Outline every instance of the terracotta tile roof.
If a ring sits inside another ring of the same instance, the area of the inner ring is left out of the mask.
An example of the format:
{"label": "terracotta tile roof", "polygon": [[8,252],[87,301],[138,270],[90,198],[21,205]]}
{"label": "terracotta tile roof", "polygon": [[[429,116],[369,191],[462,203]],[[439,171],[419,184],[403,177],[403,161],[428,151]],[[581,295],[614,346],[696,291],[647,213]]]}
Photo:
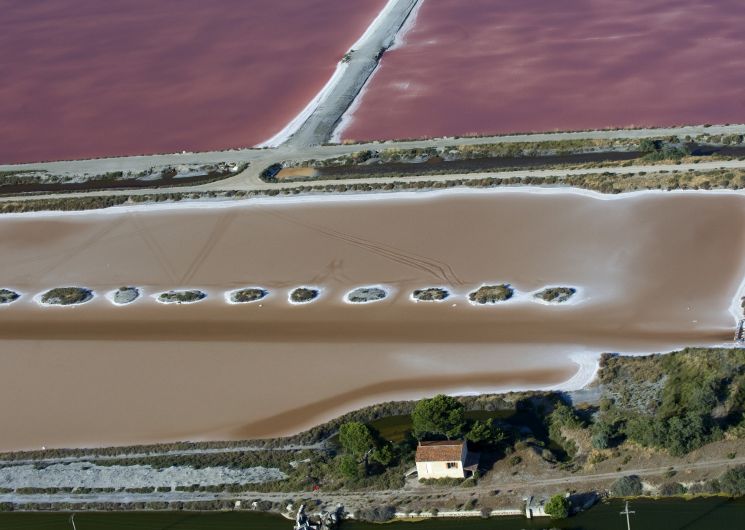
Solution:
{"label": "terracotta tile roof", "polygon": [[458,440],[453,440],[449,441],[420,442],[417,448],[416,455],[416,462],[445,462],[460,461],[463,449],[464,441]]}

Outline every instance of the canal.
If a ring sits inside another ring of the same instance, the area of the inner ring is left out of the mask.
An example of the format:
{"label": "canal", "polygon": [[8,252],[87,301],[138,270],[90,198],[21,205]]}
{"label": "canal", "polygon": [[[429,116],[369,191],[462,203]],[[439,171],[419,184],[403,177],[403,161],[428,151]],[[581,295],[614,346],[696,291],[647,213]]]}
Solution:
{"label": "canal", "polygon": [[[235,530],[239,529],[262,530],[289,530],[293,527],[290,521],[276,516],[243,512],[221,513],[193,513],[187,512],[141,513],[80,513],[75,516],[76,530]],[[630,503],[630,509],[635,512],[631,517],[631,525],[634,530],[700,530],[742,528],[737,522],[745,520],[745,499],[711,498],[691,500],[674,499],[658,500],[635,500]],[[620,500],[594,507],[587,512],[563,521],[544,519],[529,521],[521,517],[511,517],[484,519],[448,519],[430,520],[414,523],[400,523],[386,528],[393,530],[429,530],[535,530],[551,528],[566,530],[625,530],[626,520],[619,514],[624,505]],[[70,513],[0,513],[0,530],[70,530]],[[342,530],[380,530],[379,524],[350,522],[343,525]]]}

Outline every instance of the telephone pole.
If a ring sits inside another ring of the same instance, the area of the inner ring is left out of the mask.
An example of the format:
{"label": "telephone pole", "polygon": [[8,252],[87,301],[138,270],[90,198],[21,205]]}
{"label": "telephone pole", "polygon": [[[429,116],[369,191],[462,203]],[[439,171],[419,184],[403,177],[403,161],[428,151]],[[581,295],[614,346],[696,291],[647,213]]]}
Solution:
{"label": "telephone pole", "polygon": [[630,517],[629,519],[630,514],[635,514],[635,511],[630,511],[629,508],[629,504],[627,500],[625,506],[625,511],[620,512],[621,515],[625,515],[626,516],[627,526],[627,530],[631,530],[630,521]]}

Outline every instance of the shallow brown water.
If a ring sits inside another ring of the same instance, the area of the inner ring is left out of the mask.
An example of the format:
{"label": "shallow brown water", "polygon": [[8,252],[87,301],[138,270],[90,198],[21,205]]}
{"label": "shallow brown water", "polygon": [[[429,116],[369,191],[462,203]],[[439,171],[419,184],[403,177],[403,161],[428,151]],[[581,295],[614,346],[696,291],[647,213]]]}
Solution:
{"label": "shallow brown water", "polygon": [[[549,386],[568,379],[577,370],[569,355],[597,351],[663,351],[684,345],[703,345],[731,341],[735,318],[727,311],[745,272],[745,197],[730,195],[674,194],[639,196],[608,200],[567,193],[550,195],[507,193],[464,194],[453,192],[416,198],[270,205],[258,201],[227,208],[0,218],[0,283],[28,294],[17,303],[0,309],[0,401],[14,404],[0,409],[0,449],[266,436],[296,431],[347,410],[373,402],[450,391],[470,391]],[[101,294],[122,285],[140,285],[149,294],[177,287],[203,288],[211,294],[205,302],[189,306],[164,306],[147,297],[128,307],[114,307],[103,297],[77,308],[38,308],[30,295],[59,285],[86,285]],[[471,307],[462,296],[485,281],[509,282],[519,291],[516,299],[495,307]],[[545,307],[519,295],[549,285],[579,286],[581,304]],[[354,306],[342,303],[343,294],[357,285],[386,284],[396,292],[383,302]],[[264,286],[273,292],[263,302],[238,306],[224,303],[224,290],[251,285]],[[446,285],[457,295],[443,304],[412,303],[407,296],[413,288]],[[322,297],[312,305],[290,306],[287,291],[298,284],[322,286]]]}
{"label": "shallow brown water", "polygon": [[538,0],[425,0],[412,30],[405,36],[405,45],[387,53],[342,138],[355,140],[577,129],[715,123],[741,123],[745,121],[745,31],[745,3],[739,0],[650,0],[643,2],[604,0],[565,0],[557,3]]}

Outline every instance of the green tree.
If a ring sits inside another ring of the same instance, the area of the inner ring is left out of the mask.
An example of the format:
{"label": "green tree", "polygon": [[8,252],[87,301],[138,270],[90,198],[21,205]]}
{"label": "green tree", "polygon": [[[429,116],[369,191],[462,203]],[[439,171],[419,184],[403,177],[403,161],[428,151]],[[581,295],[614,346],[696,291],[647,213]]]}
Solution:
{"label": "green tree", "polygon": [[438,395],[432,398],[420,400],[416,405],[412,415],[414,434],[419,440],[429,435],[440,435],[450,439],[462,436],[465,426],[465,406],[452,397],[444,395]]}
{"label": "green tree", "polygon": [[386,467],[392,464],[396,457],[391,444],[386,444],[374,450],[371,455],[371,459]]}
{"label": "green tree", "polygon": [[564,495],[556,494],[549,499],[544,508],[545,512],[553,519],[564,519],[569,516],[570,502]]}
{"label": "green tree", "polygon": [[479,421],[474,422],[466,436],[468,440],[477,444],[488,445],[497,445],[503,441],[506,437],[503,431],[498,428],[492,420],[486,421]]}
{"label": "green tree", "polygon": [[341,425],[339,432],[339,440],[345,452],[360,459],[368,452],[376,447],[376,439],[371,429],[366,425],[360,422],[348,422]]}
{"label": "green tree", "polygon": [[358,463],[363,463],[365,475],[368,471],[369,456],[376,448],[378,444],[375,436],[372,430],[366,425],[360,422],[348,422],[341,425],[339,432],[339,440],[345,452],[354,459]]}
{"label": "green tree", "polygon": [[365,475],[365,473],[359,461],[354,457],[350,455],[342,455],[337,460],[337,465],[340,472],[344,477],[351,479],[356,480]]}

